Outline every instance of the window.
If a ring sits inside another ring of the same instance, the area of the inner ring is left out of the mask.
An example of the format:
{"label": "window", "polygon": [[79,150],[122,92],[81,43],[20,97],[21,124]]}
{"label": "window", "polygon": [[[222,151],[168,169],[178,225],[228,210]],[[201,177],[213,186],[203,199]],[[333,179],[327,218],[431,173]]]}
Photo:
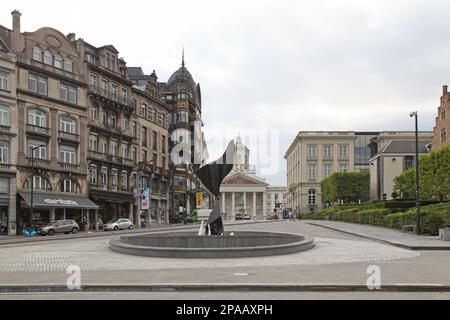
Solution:
{"label": "window", "polygon": [[73,180],[67,179],[60,181],[60,190],[61,192],[70,193],[76,193],[77,191],[77,187],[76,183]]}
{"label": "window", "polygon": [[33,47],[33,60],[35,60],[41,62],[42,62],[42,50],[38,47],[34,46],[36,47]]}
{"label": "window", "polygon": [[91,74],[90,77],[90,85],[96,87],[97,85],[97,76],[93,74]]}
{"label": "window", "polygon": [[121,90],[122,92],[122,101],[125,102],[127,101],[127,95],[128,93],[127,88],[123,88],[123,86]]}
{"label": "window", "polygon": [[35,75],[31,74],[29,74],[28,83],[28,89],[33,92],[36,92],[43,95],[47,95],[47,87],[48,87],[46,78],[39,77]]}
{"label": "window", "polygon": [[64,58],[64,70],[70,72],[72,72],[73,65],[71,60],[70,58],[66,58],[65,60]]}
{"label": "window", "polygon": [[100,186],[103,190],[107,190],[108,188],[108,171],[107,167],[102,167],[100,173]]}
{"label": "window", "polygon": [[440,139],[441,137],[441,142],[445,142],[447,140],[446,129],[447,128],[442,128],[441,130]]}
{"label": "window", "polygon": [[161,138],[162,153],[165,153],[166,151],[166,138],[163,134]]}
{"label": "window", "polygon": [[134,120],[132,126],[132,135],[135,139],[137,136],[137,124]]}
{"label": "window", "polygon": [[107,142],[106,141],[102,141],[102,153],[106,154],[108,149],[107,144]]}
{"label": "window", "polygon": [[[34,176],[33,183],[33,189],[36,190],[43,190],[45,191],[50,190],[50,186],[48,182],[44,177],[38,176]],[[29,185],[31,189],[31,182]]]}
{"label": "window", "polygon": [[309,164],[308,167],[308,179],[316,179],[316,165],[314,164]]}
{"label": "window", "polygon": [[140,115],[145,118],[147,118],[147,107],[144,103],[143,105],[142,103],[140,111]]}
{"label": "window", "polygon": [[308,204],[311,205],[316,205],[316,191],[314,189],[310,189],[308,192]]}
{"label": "window", "polygon": [[40,127],[46,127],[46,113],[38,109],[30,109],[28,113],[28,124],[29,124]]}
{"label": "window", "polygon": [[112,151],[111,155],[113,156],[117,156],[118,154],[118,148],[117,141],[113,141],[112,143],[111,141],[111,146],[112,150],[110,151]]}
{"label": "window", "polygon": [[106,95],[107,91],[107,81],[104,79],[102,79],[101,82],[101,93],[102,95]]}
{"label": "window", "polygon": [[60,126],[59,130],[63,132],[72,134],[76,134],[77,130],[76,129],[76,121],[73,119],[67,116],[64,116],[60,118]]}
{"label": "window", "polygon": [[102,124],[105,126],[107,126],[107,115],[105,111],[102,111],[101,116]]}
{"label": "window", "polygon": [[53,65],[53,58],[52,54],[49,50],[45,50],[44,53],[44,63],[48,65]]}
{"label": "window", "polygon": [[339,146],[339,156],[342,157],[348,157],[348,146],[344,145],[340,145],[342,146]]}
{"label": "window", "polygon": [[146,127],[142,127],[142,145],[146,147],[147,145],[147,129]]}
{"label": "window", "polygon": [[162,156],[162,159],[161,164],[162,168],[164,168],[165,170],[166,166],[166,157]]}
{"label": "window", "polygon": [[60,87],[60,99],[73,103],[76,103],[77,101],[77,88],[69,85],[63,84],[61,82]]}
{"label": "window", "polygon": [[181,110],[178,114],[178,122],[187,123],[188,123],[188,112],[182,111]]}
{"label": "window", "polygon": [[131,182],[132,188],[136,188],[137,184],[137,175],[136,173],[132,173],[131,178]]}
{"label": "window", "polygon": [[414,167],[414,157],[412,156],[405,156],[405,170],[406,170],[410,169]]}
{"label": "window", "polygon": [[117,169],[112,169],[111,174],[111,188],[113,191],[117,191],[118,183],[118,173]]}
{"label": "window", "polygon": [[127,159],[129,159],[129,150],[128,145],[124,144],[126,145],[122,145],[122,150],[121,154],[122,158]]}
{"label": "window", "polygon": [[155,122],[157,121],[157,112],[154,108],[152,111],[152,121]]}
{"label": "window", "polygon": [[7,164],[5,163],[9,163],[9,144],[8,142],[0,141],[0,163]]}
{"label": "window", "polygon": [[112,93],[113,99],[115,99],[116,101],[117,97],[117,85],[116,83],[112,83]]}
{"label": "window", "polygon": [[90,135],[89,138],[89,149],[93,151],[97,151],[98,149],[98,137],[95,135]]}
{"label": "window", "polygon": [[111,115],[111,124],[112,128],[116,128],[117,126],[117,117],[113,112]]}
{"label": "window", "polygon": [[158,163],[157,160],[157,154],[154,153],[153,155],[152,162],[155,167],[156,167]]}
{"label": "window", "polygon": [[0,194],[9,194],[9,178],[4,177],[0,177]]}
{"label": "window", "polygon": [[127,178],[128,180],[127,171],[122,171],[121,174],[121,186],[122,190],[127,190],[128,188],[128,183]]}
{"label": "window", "polygon": [[155,150],[156,152],[157,148],[157,132],[153,131],[152,134],[152,138],[153,150]]}
{"label": "window", "polygon": [[76,164],[76,148],[74,147],[62,145],[60,146],[59,155],[59,161],[62,163]]}
{"label": "window", "polygon": [[0,71],[0,90],[8,90],[8,73],[3,71]]}
{"label": "window", "polygon": [[308,157],[314,158],[317,157],[317,146],[315,145],[308,145]]}
{"label": "window", "polygon": [[147,151],[143,150],[142,153],[142,160],[144,163],[147,162]]}
{"label": "window", "polygon": [[332,146],[327,145],[325,146],[324,147],[324,152],[323,156],[326,157],[332,157]]}
{"label": "window", "polygon": [[330,176],[332,172],[332,165],[328,163],[325,163],[324,166],[324,178],[326,178]]}
{"label": "window", "polygon": [[[29,140],[28,143],[28,157],[31,158],[32,158],[32,152],[35,159],[46,159],[46,143],[43,141],[33,140]],[[32,149],[42,145],[43,147],[38,148],[33,151]]]}
{"label": "window", "polygon": [[7,105],[1,104],[0,105],[0,125],[5,126],[9,126],[9,108]]}
{"label": "window", "polygon": [[54,58],[54,66],[57,68],[62,69],[63,67],[63,59],[61,55],[60,54],[56,54]]}
{"label": "window", "polygon": [[342,172],[347,172],[348,170],[348,164],[346,163],[340,163],[339,166],[339,171]]}
{"label": "window", "polygon": [[124,116],[123,118],[122,129],[124,130],[128,130],[129,126],[129,120],[128,116]]}
{"label": "window", "polygon": [[135,164],[137,161],[137,149],[138,148],[134,147],[132,149],[132,159]]}
{"label": "window", "polygon": [[93,120],[97,120],[98,109],[97,105],[93,105],[91,108],[91,119]]}

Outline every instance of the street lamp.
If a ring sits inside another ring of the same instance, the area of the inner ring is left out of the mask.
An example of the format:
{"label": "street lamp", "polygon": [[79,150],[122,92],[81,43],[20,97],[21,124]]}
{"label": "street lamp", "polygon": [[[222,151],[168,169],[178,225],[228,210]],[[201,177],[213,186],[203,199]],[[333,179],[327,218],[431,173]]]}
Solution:
{"label": "street lamp", "polygon": [[30,209],[29,226],[31,232],[33,228],[33,202],[34,182],[34,151],[41,148],[45,148],[47,146],[45,145],[39,145],[39,146],[32,148],[31,149],[31,167],[32,165],[31,174],[31,194]]}
{"label": "street lamp", "polygon": [[419,157],[418,136],[418,115],[417,111],[410,113],[410,117],[415,117],[415,157],[416,159],[415,163],[416,171],[416,234],[420,236],[420,198],[419,167]]}

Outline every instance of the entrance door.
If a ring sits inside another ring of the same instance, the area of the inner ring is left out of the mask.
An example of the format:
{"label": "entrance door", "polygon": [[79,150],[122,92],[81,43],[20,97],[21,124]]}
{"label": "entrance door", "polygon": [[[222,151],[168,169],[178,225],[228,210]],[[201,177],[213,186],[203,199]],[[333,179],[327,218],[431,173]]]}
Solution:
{"label": "entrance door", "polygon": [[7,235],[8,233],[8,207],[0,207],[0,235]]}

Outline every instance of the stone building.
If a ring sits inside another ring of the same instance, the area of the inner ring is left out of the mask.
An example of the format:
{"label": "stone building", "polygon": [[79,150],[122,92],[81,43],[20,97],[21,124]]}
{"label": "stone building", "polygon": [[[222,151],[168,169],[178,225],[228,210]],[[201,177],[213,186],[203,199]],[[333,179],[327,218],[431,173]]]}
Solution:
{"label": "stone building", "polygon": [[432,146],[432,150],[438,150],[444,146],[450,144],[450,94],[448,91],[448,86],[444,84],[443,89],[443,93],[440,100],[440,105],[438,108],[438,114],[436,118],[436,123],[433,132]]}

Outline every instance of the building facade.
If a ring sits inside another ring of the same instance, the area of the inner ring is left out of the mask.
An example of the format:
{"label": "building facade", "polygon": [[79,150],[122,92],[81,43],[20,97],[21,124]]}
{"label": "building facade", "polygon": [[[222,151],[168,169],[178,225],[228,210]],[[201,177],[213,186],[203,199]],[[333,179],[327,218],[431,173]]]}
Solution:
{"label": "building facade", "polygon": [[450,144],[450,94],[448,91],[448,86],[444,84],[443,89],[443,93],[440,100],[440,105],[438,108],[438,114],[436,118],[436,123],[433,132],[432,146],[432,150],[438,150],[446,145]]}

